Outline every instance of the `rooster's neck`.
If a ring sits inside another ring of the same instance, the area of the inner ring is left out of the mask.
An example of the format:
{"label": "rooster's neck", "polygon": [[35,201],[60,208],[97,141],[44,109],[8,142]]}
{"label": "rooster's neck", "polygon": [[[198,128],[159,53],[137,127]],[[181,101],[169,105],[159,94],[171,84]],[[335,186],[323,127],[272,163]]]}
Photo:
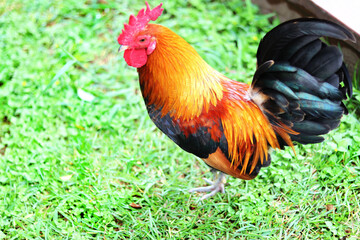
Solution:
{"label": "rooster's neck", "polygon": [[217,102],[222,99],[223,93],[222,81],[226,78],[209,66],[191,46],[183,39],[170,30],[159,25],[153,25],[150,27],[157,27],[157,45],[155,50],[148,58],[146,65],[138,69],[141,88],[143,96],[147,105],[155,105],[155,107],[162,109],[162,115],[169,114],[174,117],[178,118],[189,119],[200,115],[204,110],[207,111],[212,105],[216,106]]}

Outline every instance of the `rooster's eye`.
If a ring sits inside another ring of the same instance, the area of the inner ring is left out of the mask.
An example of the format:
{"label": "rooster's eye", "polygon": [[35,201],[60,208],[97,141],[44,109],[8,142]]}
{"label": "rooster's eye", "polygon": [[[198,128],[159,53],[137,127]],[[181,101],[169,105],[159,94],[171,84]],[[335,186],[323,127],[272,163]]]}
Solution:
{"label": "rooster's eye", "polygon": [[140,42],[145,42],[145,40],[147,39],[143,38],[138,41]]}

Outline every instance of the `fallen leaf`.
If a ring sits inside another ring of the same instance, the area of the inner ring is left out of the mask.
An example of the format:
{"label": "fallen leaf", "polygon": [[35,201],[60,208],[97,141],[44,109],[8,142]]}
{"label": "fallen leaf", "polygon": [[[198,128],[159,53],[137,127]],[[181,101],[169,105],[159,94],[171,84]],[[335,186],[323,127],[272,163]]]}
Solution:
{"label": "fallen leaf", "polygon": [[62,176],[59,178],[63,181],[69,181],[73,175],[72,173],[71,175],[68,175]]}
{"label": "fallen leaf", "polygon": [[92,102],[95,98],[95,96],[90,93],[89,93],[85,91],[80,88],[78,88],[77,91],[77,93],[80,99],[81,99],[88,102]]}
{"label": "fallen leaf", "polygon": [[76,124],[75,123],[75,127],[81,130],[85,130],[85,128],[83,126]]}
{"label": "fallen leaf", "polygon": [[326,209],[327,211],[334,210],[335,209],[334,205],[330,204],[328,204],[327,206],[326,204]]}
{"label": "fallen leaf", "polygon": [[133,208],[137,209],[141,209],[142,208],[139,204],[133,203],[132,203],[129,205]]}

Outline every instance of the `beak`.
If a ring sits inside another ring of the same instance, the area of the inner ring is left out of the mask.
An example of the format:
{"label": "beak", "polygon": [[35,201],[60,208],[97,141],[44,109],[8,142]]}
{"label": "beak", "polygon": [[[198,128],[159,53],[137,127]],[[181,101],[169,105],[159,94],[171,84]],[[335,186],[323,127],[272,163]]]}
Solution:
{"label": "beak", "polygon": [[120,45],[119,50],[118,48],[118,53],[125,51],[127,48],[128,50],[128,46]]}

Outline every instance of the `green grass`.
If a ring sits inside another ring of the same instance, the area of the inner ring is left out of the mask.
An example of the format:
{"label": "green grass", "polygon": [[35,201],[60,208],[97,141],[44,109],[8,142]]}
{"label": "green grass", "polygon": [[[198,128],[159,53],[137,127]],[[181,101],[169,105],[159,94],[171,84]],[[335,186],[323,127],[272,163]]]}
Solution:
{"label": "green grass", "polygon": [[[188,193],[188,189],[205,184],[201,176],[212,177],[207,166],[200,160],[184,152],[157,130],[147,115],[139,89],[136,70],[127,66],[121,55],[116,53],[118,46],[116,39],[130,13],[135,13],[145,5],[143,1],[84,0],[52,1],[43,0],[31,1],[7,0],[0,3],[0,239],[182,239],[359,239],[360,233],[360,123],[354,112],[359,110],[360,94],[356,90],[354,98],[349,104],[351,113],[343,118],[343,122],[337,130],[326,136],[326,141],[320,144],[296,147],[297,157],[289,150],[274,152],[272,165],[262,171],[255,180],[249,182],[229,177],[225,192],[203,202],[197,202],[202,195]],[[255,54],[260,38],[279,21],[269,24],[268,16],[260,15],[255,6],[235,0],[214,2],[193,0],[187,2],[178,0],[164,3],[165,13],[156,22],[169,27],[189,41],[210,64],[231,78],[246,82],[250,81],[256,65]],[[79,97],[78,88],[96,96],[93,102],[86,102]]]}

